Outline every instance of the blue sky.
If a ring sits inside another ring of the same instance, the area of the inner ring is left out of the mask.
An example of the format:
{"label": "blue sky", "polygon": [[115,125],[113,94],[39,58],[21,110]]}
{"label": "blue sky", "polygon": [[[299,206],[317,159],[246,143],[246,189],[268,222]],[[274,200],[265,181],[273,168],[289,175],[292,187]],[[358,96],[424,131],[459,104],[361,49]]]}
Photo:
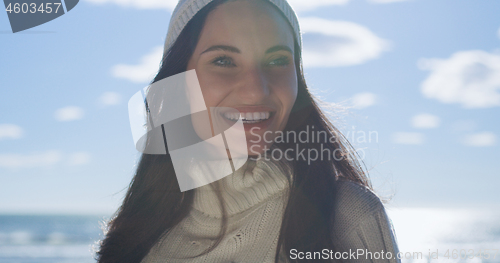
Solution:
{"label": "blue sky", "polygon": [[[298,11],[304,30],[304,56],[306,76],[310,89],[325,102],[350,106],[348,113],[333,113],[339,118],[338,125],[346,134],[355,132],[354,145],[366,154],[365,163],[370,170],[375,189],[383,196],[395,195],[391,205],[398,207],[491,207],[500,205],[500,196],[497,192],[500,181],[499,147],[500,77],[500,2],[487,0],[411,0],[405,1],[359,0],[304,1],[296,0],[292,4]],[[6,13],[0,11],[0,213],[112,213],[118,206],[132,177],[139,154],[134,148],[128,120],[127,101],[137,91],[147,85],[159,62],[159,51],[166,34],[173,1],[154,1],[88,0],[81,2],[64,16],[32,29],[12,35]],[[369,131],[378,133],[378,139],[363,143],[356,140]]]}

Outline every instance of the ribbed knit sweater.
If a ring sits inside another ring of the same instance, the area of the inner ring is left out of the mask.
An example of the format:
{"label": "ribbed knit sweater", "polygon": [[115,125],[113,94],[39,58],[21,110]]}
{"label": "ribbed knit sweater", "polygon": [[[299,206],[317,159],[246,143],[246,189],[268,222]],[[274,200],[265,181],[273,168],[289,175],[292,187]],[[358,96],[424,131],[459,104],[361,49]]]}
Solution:
{"label": "ribbed knit sweater", "polygon": [[[274,261],[282,218],[288,196],[288,180],[289,168],[282,169],[274,163],[266,161],[249,162],[239,170],[214,184],[204,186],[196,189],[193,206],[189,214],[154,246],[141,263],[180,262],[257,262],[270,263]],[[392,228],[380,199],[369,190],[352,182],[339,182],[337,211],[333,220],[333,242],[337,251],[346,252],[362,249],[371,252],[391,252],[395,256],[397,248]],[[226,233],[220,243],[211,252],[198,256],[213,244],[221,229],[221,219],[222,215],[217,192],[222,196],[228,219]],[[294,258],[300,252],[316,252],[314,251],[283,251],[280,262],[287,262],[286,259]],[[359,258],[344,260],[346,262],[400,262],[395,260],[366,260]]]}

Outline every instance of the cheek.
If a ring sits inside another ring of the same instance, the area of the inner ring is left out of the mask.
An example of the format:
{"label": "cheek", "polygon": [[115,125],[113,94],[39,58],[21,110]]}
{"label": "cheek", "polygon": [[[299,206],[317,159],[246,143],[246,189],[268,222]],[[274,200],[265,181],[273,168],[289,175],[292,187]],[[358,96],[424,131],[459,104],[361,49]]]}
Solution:
{"label": "cheek", "polygon": [[226,80],[211,72],[202,66],[198,65],[195,61],[190,61],[188,64],[188,69],[194,69],[196,72],[196,74],[204,100],[205,104],[207,108],[219,106],[222,101],[227,95],[229,92],[227,88],[228,84]]}
{"label": "cheek", "polygon": [[280,94],[276,94],[279,96],[280,101],[282,105],[282,114],[278,129],[277,130],[283,131],[283,130],[286,126],[287,125],[289,120],[290,114],[295,103],[297,96],[297,85],[290,87],[287,89],[282,90]]}
{"label": "cheek", "polygon": [[288,115],[292,108],[296,100],[298,92],[297,76],[295,72],[284,75],[280,76],[274,82],[274,92],[279,100],[283,108],[283,114]]}
{"label": "cheek", "polygon": [[224,99],[232,91],[227,87],[230,87],[230,83],[223,78],[217,77],[212,74],[204,74],[202,73],[198,75],[200,86],[207,108],[219,106]]}
{"label": "cheek", "polygon": [[201,91],[206,108],[208,111],[208,115],[200,114],[196,114],[192,115],[192,123],[194,128],[196,132],[202,139],[206,140],[213,137],[213,132],[218,133],[217,132],[217,127],[212,127],[216,130],[214,132],[212,129],[211,121],[217,123],[217,121],[212,119],[213,114],[218,115],[210,108],[220,107],[225,98],[231,93],[230,84],[223,78],[218,77],[215,75],[210,73],[206,73],[202,71],[197,71],[197,75],[200,86]]}

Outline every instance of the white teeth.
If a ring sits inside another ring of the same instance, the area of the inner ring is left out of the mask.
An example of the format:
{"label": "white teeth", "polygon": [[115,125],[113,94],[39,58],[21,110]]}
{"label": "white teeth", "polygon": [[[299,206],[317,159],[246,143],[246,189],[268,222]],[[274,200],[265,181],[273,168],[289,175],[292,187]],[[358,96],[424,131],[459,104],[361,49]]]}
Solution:
{"label": "white teeth", "polygon": [[269,119],[270,115],[270,112],[252,112],[242,113],[238,114],[238,113],[227,112],[222,115],[227,119],[234,121],[236,121],[240,118],[242,119],[244,123],[255,123]]}

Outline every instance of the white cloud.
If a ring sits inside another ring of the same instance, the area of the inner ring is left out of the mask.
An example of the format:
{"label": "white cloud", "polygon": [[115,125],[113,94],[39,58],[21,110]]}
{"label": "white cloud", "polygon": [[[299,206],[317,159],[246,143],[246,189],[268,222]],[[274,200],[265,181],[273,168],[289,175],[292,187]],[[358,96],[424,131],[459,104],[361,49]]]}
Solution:
{"label": "white cloud", "polygon": [[313,10],[319,7],[335,5],[343,5],[347,4],[350,0],[297,0],[287,0],[296,12]]}
{"label": "white cloud", "polygon": [[486,147],[495,145],[497,141],[497,138],[495,134],[491,132],[480,132],[482,133],[478,133],[465,136],[462,141],[464,145],[479,147]]}
{"label": "white cloud", "polygon": [[177,4],[178,0],[85,0],[88,2],[96,4],[115,4],[120,6],[141,9],[164,9],[173,10]]}
{"label": "white cloud", "polygon": [[24,136],[24,130],[19,126],[12,124],[0,124],[0,140],[5,139],[18,139]]}
{"label": "white cloud", "polygon": [[429,77],[423,83],[421,87],[422,93],[428,98],[436,99],[444,103],[457,103],[466,108],[487,108],[500,106],[500,55],[485,52],[478,50],[473,51],[463,51],[455,53],[448,59],[421,59],[418,66],[423,70],[431,70]]}
{"label": "white cloud", "polygon": [[91,159],[91,155],[89,153],[83,152],[78,152],[71,154],[69,157],[69,162],[68,160],[69,165],[75,166],[80,165],[88,164],[89,163]]}
{"label": "white cloud", "polygon": [[82,119],[84,115],[84,111],[82,108],[74,106],[69,106],[67,107],[61,108],[57,110],[56,109],[55,116],[56,120],[61,121],[70,121]]}
{"label": "white cloud", "polygon": [[98,98],[99,103],[105,106],[112,105],[117,105],[121,103],[121,99],[122,99],[120,94],[115,92],[105,92]]}
{"label": "white cloud", "polygon": [[300,18],[300,23],[303,34],[304,46],[303,55],[304,65],[307,67],[325,67],[348,66],[362,64],[370,60],[378,58],[382,52],[389,50],[389,42],[378,37],[366,27],[351,22],[343,21],[334,21],[313,17]]}
{"label": "white cloud", "polygon": [[402,132],[398,132],[393,134],[393,142],[399,144],[419,145],[424,143],[425,139],[424,135],[420,133]]}
{"label": "white cloud", "polygon": [[367,92],[363,93],[359,93],[354,95],[352,99],[353,108],[360,109],[362,109],[375,105],[377,101],[377,95],[376,95],[372,93]]}
{"label": "white cloud", "polygon": [[414,116],[412,119],[412,126],[416,128],[428,129],[437,128],[440,124],[441,121],[439,117],[434,115],[428,114],[421,114]]}
{"label": "white cloud", "polygon": [[40,153],[30,154],[0,154],[0,168],[28,168],[45,167],[54,165],[60,163],[64,158],[68,165],[75,166],[84,165],[90,163],[91,159],[91,155],[86,152],[77,152],[69,154],[67,158],[62,157],[65,155],[58,151],[53,150]]}
{"label": "white cloud", "polygon": [[46,151],[48,152],[41,153],[24,155],[22,154],[0,154],[0,168],[21,168],[40,167],[44,167],[53,165],[58,163],[61,161],[62,157],[61,153],[57,151]]}
{"label": "white cloud", "polygon": [[[162,9],[173,10],[177,4],[179,0],[85,0],[88,2],[95,4],[115,4],[120,6],[141,9]],[[313,10],[319,7],[325,6],[338,5],[342,5],[346,4],[351,0],[307,0],[309,1],[301,0],[289,0],[290,5],[298,12],[301,11],[306,11]]]}
{"label": "white cloud", "polygon": [[[144,9],[160,9],[173,10],[177,4],[179,0],[86,0],[87,2],[99,5],[108,4],[114,4],[120,6],[129,8]],[[307,11],[311,11],[323,7],[337,5],[344,5],[348,4],[352,0],[287,0],[296,12]],[[386,4],[384,3],[388,3],[408,1],[409,0],[367,0],[368,2]]]}
{"label": "white cloud", "polygon": [[153,49],[150,53],[144,56],[140,59],[140,63],[136,65],[130,65],[120,64],[113,66],[112,70],[112,74],[114,77],[126,79],[133,82],[138,83],[143,83],[152,81],[156,73],[158,72],[160,63],[163,55],[163,46],[158,46]]}
{"label": "white cloud", "polygon": [[400,2],[409,1],[407,0],[368,0],[368,2],[370,2],[380,4],[392,3],[396,2]]}

